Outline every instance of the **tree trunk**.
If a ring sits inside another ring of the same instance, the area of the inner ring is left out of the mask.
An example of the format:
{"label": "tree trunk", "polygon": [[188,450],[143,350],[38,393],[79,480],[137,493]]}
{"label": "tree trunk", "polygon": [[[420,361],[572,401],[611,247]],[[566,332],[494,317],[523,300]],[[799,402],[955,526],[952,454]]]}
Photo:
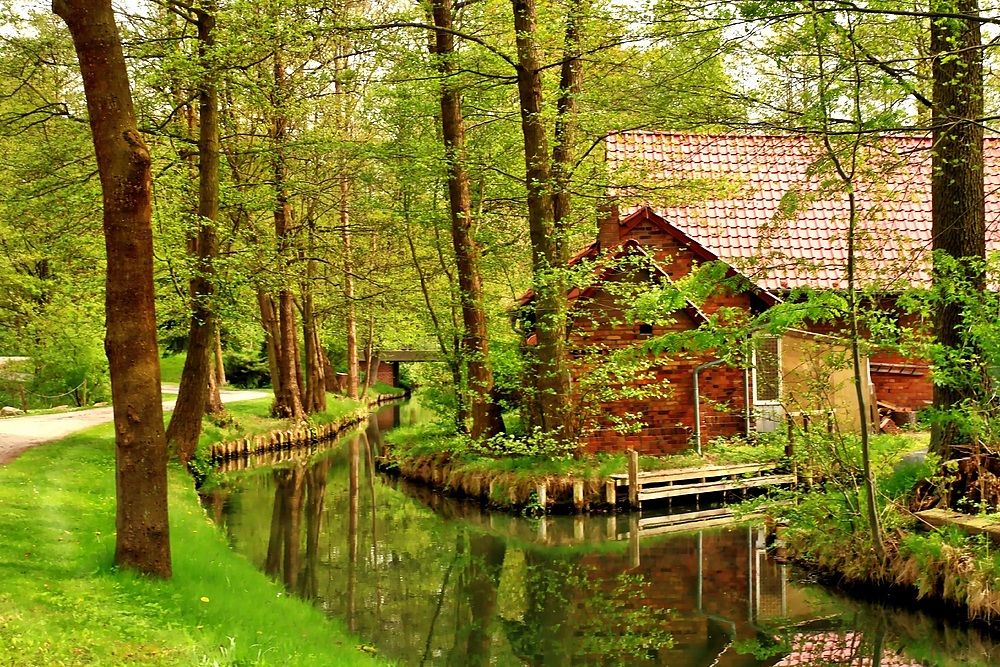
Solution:
{"label": "tree trunk", "polygon": [[[297,341],[293,293],[286,287],[279,292],[279,308],[278,315],[280,338],[276,342],[280,352],[277,356],[278,374],[280,388],[276,388],[273,415],[283,418],[302,419],[305,415],[302,404],[299,379]],[[274,149],[273,167],[276,200],[274,211],[274,226],[280,254],[285,257],[289,251],[291,212],[285,187],[287,170],[284,147],[287,131],[287,119],[284,113],[284,94],[285,72],[281,54],[278,50],[274,55],[274,119],[272,127],[272,137]]]}
{"label": "tree trunk", "polygon": [[[338,177],[339,199],[339,210],[343,250],[344,294],[346,311],[345,328],[347,351],[347,397],[355,400],[359,399],[359,368],[357,344],[356,307],[355,301],[352,248],[352,235],[349,208],[350,185],[348,178],[346,157],[340,163],[340,173]],[[348,134],[348,111],[341,79],[342,68],[348,49],[346,44],[340,43],[338,47],[338,57],[335,61],[335,95],[338,102],[338,116],[339,130],[342,139],[346,139]]]}
{"label": "tree trunk", "polygon": [[121,567],[166,578],[172,575],[167,504],[167,449],[164,431],[156,328],[151,215],[151,162],[149,152],[137,130],[126,65],[110,0],[53,0],[53,11],[67,23],[78,56],[103,194],[103,222],[107,259],[106,286],[106,332],[105,347],[110,369],[116,442],[116,494],[117,498],[115,563]]}
{"label": "tree trunk", "polygon": [[261,321],[265,334],[265,345],[267,353],[273,393],[276,404],[282,391],[280,380],[280,361],[281,351],[279,346],[280,336],[280,331],[273,301],[270,295],[259,288],[257,293],[258,303],[261,313]]}
{"label": "tree trunk", "polygon": [[537,24],[535,0],[513,0],[514,29],[516,34],[518,95],[520,100],[526,171],[526,183],[530,239],[532,247],[535,301],[535,330],[536,338],[535,393],[541,429],[559,439],[568,439],[574,436],[565,338],[567,323],[567,281],[564,273],[567,263],[563,242],[554,226],[554,204],[551,190],[553,183],[542,104],[542,77],[537,44]]}
{"label": "tree trunk", "polygon": [[215,342],[215,352],[216,376],[217,386],[222,387],[227,384],[224,363],[224,355],[221,340],[221,328],[218,315],[216,313]]}
{"label": "tree trunk", "polygon": [[306,395],[305,408],[308,413],[324,412],[327,408],[325,370],[322,358],[323,353],[320,343],[318,327],[315,320],[314,303],[310,283],[313,268],[311,260],[307,269],[307,283],[302,287],[303,295],[302,304],[304,349],[306,360]]}
{"label": "tree trunk", "polygon": [[366,363],[364,387],[364,394],[367,395],[367,391],[374,386],[379,362],[374,349],[375,308],[375,304],[372,303],[369,317],[368,330],[365,345],[365,357]]}
{"label": "tree trunk", "polygon": [[[943,372],[935,374],[934,409],[945,411],[957,408],[964,400],[983,396],[987,386],[986,372],[978,346],[968,340],[961,304],[949,286],[957,278],[979,290],[984,290],[985,226],[983,157],[983,94],[982,41],[979,21],[971,19],[931,20],[931,44],[933,80],[933,100],[932,223],[935,258],[933,276],[941,303],[934,314],[934,337],[943,350],[935,365]],[[948,459],[953,446],[967,440],[955,418],[933,424],[930,450]],[[978,0],[936,0],[930,8],[978,17]],[[957,259],[959,275],[943,264],[939,255]]]}
{"label": "tree trunk", "polygon": [[281,354],[279,360],[279,373],[281,390],[280,397],[276,399],[275,407],[273,411],[276,416],[284,418],[301,419],[305,416],[299,388],[298,372],[295,367],[298,356],[297,349],[295,311],[292,292],[283,289],[279,296],[279,321]]}
{"label": "tree trunk", "polygon": [[437,57],[437,67],[442,77],[441,104],[442,135],[448,172],[448,180],[451,215],[451,233],[456,260],[464,334],[462,350],[470,396],[469,404],[472,412],[472,424],[471,435],[473,439],[489,438],[504,430],[499,406],[491,402],[494,380],[489,360],[488,343],[481,273],[479,265],[480,252],[472,233],[472,210],[468,173],[465,167],[465,132],[460,93],[450,82],[457,69],[453,61],[455,51],[454,36],[452,32],[452,0],[434,0],[433,5],[433,21],[438,30],[435,35],[434,51]]}
{"label": "tree trunk", "polygon": [[168,444],[174,447],[181,462],[187,464],[195,454],[204,412],[216,413],[223,411],[212,361],[216,336],[216,318],[212,302],[215,290],[213,263],[218,253],[218,243],[214,226],[219,217],[219,149],[218,96],[213,74],[207,63],[207,52],[214,44],[214,15],[200,10],[197,14],[199,54],[205,72],[199,84],[199,201],[198,205],[199,227],[195,245],[195,275],[191,280],[192,313],[189,330],[188,347],[175,406],[166,433]]}

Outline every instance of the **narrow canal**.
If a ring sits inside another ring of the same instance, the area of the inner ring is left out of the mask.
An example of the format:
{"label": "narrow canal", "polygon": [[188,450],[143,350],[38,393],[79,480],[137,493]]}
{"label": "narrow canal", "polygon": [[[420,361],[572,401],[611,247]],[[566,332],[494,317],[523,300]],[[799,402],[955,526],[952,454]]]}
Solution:
{"label": "narrow canal", "polygon": [[1000,642],[983,632],[908,610],[857,602],[809,581],[807,574],[768,558],[762,529],[748,526],[629,540],[629,522],[626,516],[522,518],[485,512],[475,505],[444,498],[374,471],[372,460],[389,428],[421,419],[419,406],[409,403],[385,408],[364,427],[346,436],[326,454],[301,463],[235,474],[205,500],[213,516],[223,526],[233,547],[296,594],[340,619],[388,658],[407,666],[524,665],[667,665],[679,667],[789,667],[795,665],[852,665],[868,667],[1000,665]]}

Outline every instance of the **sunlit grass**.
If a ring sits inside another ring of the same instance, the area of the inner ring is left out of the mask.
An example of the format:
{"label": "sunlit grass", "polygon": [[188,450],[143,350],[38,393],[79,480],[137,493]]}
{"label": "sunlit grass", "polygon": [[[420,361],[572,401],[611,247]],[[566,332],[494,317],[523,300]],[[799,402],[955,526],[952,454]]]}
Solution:
{"label": "sunlit grass", "polygon": [[162,357],[160,359],[161,381],[165,383],[179,384],[186,356],[182,353],[180,354],[174,354]]}
{"label": "sunlit grass", "polygon": [[201,510],[190,478],[177,467],[170,468],[170,501],[174,578],[167,582],[118,571],[113,567],[115,496],[113,426],[105,425],[29,451],[9,465],[0,467],[0,591],[0,665],[371,665],[378,662],[356,648],[360,640],[350,636],[339,622],[326,619],[320,610],[291,597],[241,557],[230,551],[222,535]]}

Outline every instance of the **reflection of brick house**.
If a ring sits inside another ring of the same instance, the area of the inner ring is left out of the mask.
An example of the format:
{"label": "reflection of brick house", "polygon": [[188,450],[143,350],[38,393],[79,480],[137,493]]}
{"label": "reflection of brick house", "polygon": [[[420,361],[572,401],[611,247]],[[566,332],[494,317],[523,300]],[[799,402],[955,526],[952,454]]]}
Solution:
{"label": "reflection of brick house", "polygon": [[[609,283],[633,279],[612,268],[601,272],[590,287],[571,291],[570,348],[622,348],[671,329],[693,329],[723,306],[757,314],[783,300],[798,286],[836,290],[846,288],[847,197],[831,189],[831,180],[820,172],[825,152],[808,138],[788,136],[715,136],[630,132],[611,136],[606,140],[607,163],[616,180],[636,183],[614,193],[624,203],[644,186],[642,199],[681,202],[662,205],[644,203],[616,209],[599,223],[598,239],[573,258],[573,263],[610,257],[647,256],[654,260],[653,277],[665,282],[686,276],[698,263],[720,260],[730,267],[729,274],[745,277],[745,289],[713,295],[699,308],[682,308],[668,326],[624,322],[626,308]],[[868,163],[880,176],[855,184],[858,218],[857,278],[861,285],[877,285],[887,297],[882,305],[891,312],[895,303],[891,295],[906,285],[927,284],[931,224],[929,140],[895,138],[868,149]],[[600,431],[588,439],[591,449],[620,450],[628,447],[651,453],[670,453],[689,447],[694,430],[694,369],[715,357],[703,353],[664,360],[655,375],[673,388],[668,398],[617,401],[604,407],[603,414],[643,413],[645,425],[639,433],[625,436],[610,431],[608,419],[599,420]],[[782,383],[767,382],[764,357],[746,369],[720,365],[702,369],[699,379],[702,440],[755,428],[760,411],[781,403],[781,396],[766,395]],[[880,351],[869,358],[870,381],[877,399],[916,410],[930,404],[932,389],[927,362]],[[1000,142],[987,142],[987,228],[992,236],[1000,213],[1000,169]],[[813,334],[836,334],[837,325],[809,325]],[[772,351],[780,375],[781,342]],[[900,315],[900,324],[919,324]],[[522,306],[530,301],[531,293],[522,298]]]}

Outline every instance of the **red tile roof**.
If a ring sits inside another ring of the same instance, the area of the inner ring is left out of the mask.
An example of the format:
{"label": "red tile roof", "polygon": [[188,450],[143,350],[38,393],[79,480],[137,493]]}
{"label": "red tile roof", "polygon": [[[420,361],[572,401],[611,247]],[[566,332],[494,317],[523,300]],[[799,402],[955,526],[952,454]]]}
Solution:
{"label": "red tile roof", "polygon": [[[846,287],[848,199],[836,178],[822,167],[828,160],[820,142],[803,136],[689,135],[647,132],[623,132],[606,138],[607,164],[619,185],[613,192],[624,200],[647,201],[661,217],[765,289],[779,290],[808,285],[823,288]],[[931,246],[930,138],[892,136],[881,139],[866,148],[865,176],[855,186],[859,214],[858,275],[864,284],[927,283],[927,252]],[[1000,250],[1000,139],[988,138],[985,146],[986,174],[987,243],[989,248]],[[635,203],[623,209],[623,217],[641,207]]]}

